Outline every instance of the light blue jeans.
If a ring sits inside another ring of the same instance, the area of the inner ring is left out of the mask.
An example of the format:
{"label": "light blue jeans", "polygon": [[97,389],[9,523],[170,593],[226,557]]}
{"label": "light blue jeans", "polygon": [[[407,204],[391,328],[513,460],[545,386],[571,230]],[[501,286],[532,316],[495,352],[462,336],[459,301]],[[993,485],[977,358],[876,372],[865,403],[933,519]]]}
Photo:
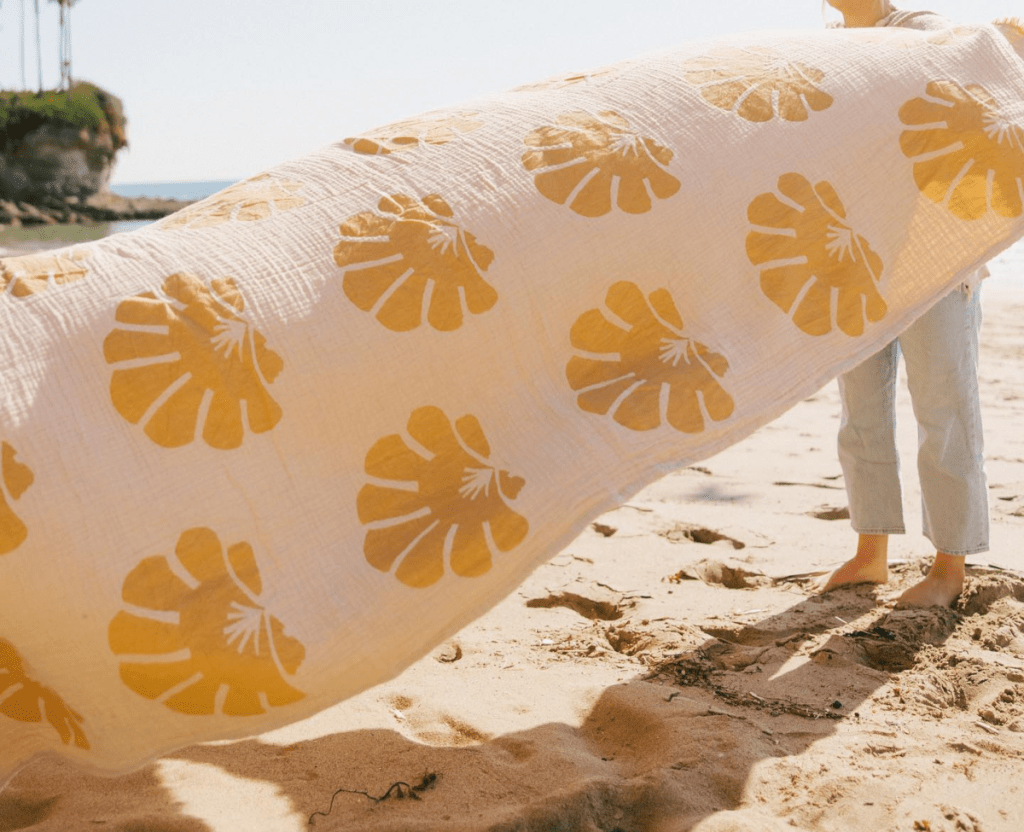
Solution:
{"label": "light blue jeans", "polygon": [[989,514],[978,384],[978,341],[981,322],[980,287],[969,294],[959,289],[951,292],[885,348],[838,379],[843,411],[838,438],[839,459],[844,473],[853,530],[863,534],[904,534],[899,458],[895,438],[895,396],[898,358],[902,351],[919,436],[918,467],[922,496],[923,533],[939,551],[954,555],[967,555],[989,550]]}

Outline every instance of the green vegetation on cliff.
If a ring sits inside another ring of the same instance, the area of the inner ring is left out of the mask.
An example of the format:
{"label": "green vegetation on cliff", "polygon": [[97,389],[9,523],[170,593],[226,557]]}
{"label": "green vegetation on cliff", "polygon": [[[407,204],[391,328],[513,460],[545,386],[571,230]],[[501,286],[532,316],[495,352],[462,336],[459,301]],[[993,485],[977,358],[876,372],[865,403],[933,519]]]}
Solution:
{"label": "green vegetation on cliff", "polygon": [[127,145],[126,123],[120,99],[89,82],[76,82],[68,91],[45,91],[41,93],[0,91],[0,149],[11,141],[18,141],[27,133],[47,123],[56,123],[80,129],[85,128],[99,134],[110,133],[115,151]]}

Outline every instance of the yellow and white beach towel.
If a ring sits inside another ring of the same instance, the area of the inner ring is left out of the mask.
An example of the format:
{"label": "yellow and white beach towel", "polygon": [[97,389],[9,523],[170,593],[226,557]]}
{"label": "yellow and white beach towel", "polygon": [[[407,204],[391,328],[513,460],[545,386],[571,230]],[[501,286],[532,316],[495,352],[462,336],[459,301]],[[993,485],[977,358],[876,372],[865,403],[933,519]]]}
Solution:
{"label": "yellow and white beach towel", "polygon": [[569,77],[555,78],[369,132],[247,180],[141,231],[0,265],[0,784],[37,752],[53,752],[98,772],[122,772],[187,743],[253,734],[300,719],[393,676],[507,594],[596,517],[660,476],[739,440],[890,340],[966,275],[1024,234],[1024,32],[1010,26],[960,26],[929,33],[895,29],[745,36],[695,44]]}

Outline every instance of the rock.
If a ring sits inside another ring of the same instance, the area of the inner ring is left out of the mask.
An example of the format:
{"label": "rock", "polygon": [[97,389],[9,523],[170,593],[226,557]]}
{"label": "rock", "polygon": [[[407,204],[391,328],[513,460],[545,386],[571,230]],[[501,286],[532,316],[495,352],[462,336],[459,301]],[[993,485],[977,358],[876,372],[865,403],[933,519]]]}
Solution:
{"label": "rock", "polygon": [[20,220],[21,215],[21,211],[14,203],[4,200],[0,200],[0,222],[13,224],[12,220]]}
{"label": "rock", "polygon": [[8,142],[0,161],[0,196],[35,203],[48,198],[80,197],[96,191],[106,186],[112,173],[115,151],[112,135],[54,123],[42,124],[26,133],[17,141]]}
{"label": "rock", "polygon": [[126,198],[105,190],[87,197],[66,201],[49,196],[37,202],[0,200],[0,224],[15,226],[24,225],[83,224],[129,220],[145,220],[162,218],[190,205],[191,201],[144,197]]}
{"label": "rock", "polygon": [[23,223],[28,224],[45,224],[50,225],[57,224],[58,220],[53,217],[50,213],[28,203],[19,202],[18,206]]}
{"label": "rock", "polygon": [[191,204],[191,201],[145,197],[126,198],[104,189],[81,200],[76,207],[77,212],[93,220],[108,221],[132,219],[156,219],[166,216]]}

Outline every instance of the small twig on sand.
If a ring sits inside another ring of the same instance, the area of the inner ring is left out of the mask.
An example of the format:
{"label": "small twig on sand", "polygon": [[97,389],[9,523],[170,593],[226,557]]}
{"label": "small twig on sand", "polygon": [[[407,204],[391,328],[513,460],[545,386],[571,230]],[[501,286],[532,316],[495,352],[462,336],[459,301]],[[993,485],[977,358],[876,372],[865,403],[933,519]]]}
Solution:
{"label": "small twig on sand", "polygon": [[424,774],[419,783],[413,786],[403,781],[393,782],[381,797],[374,797],[364,790],[355,790],[343,788],[337,789],[332,796],[327,812],[316,811],[309,816],[308,825],[314,825],[316,816],[326,817],[331,814],[336,797],[340,794],[344,793],[360,795],[376,803],[384,802],[390,798],[399,799],[408,799],[421,800],[419,793],[432,788],[438,780],[439,776],[435,771]]}

